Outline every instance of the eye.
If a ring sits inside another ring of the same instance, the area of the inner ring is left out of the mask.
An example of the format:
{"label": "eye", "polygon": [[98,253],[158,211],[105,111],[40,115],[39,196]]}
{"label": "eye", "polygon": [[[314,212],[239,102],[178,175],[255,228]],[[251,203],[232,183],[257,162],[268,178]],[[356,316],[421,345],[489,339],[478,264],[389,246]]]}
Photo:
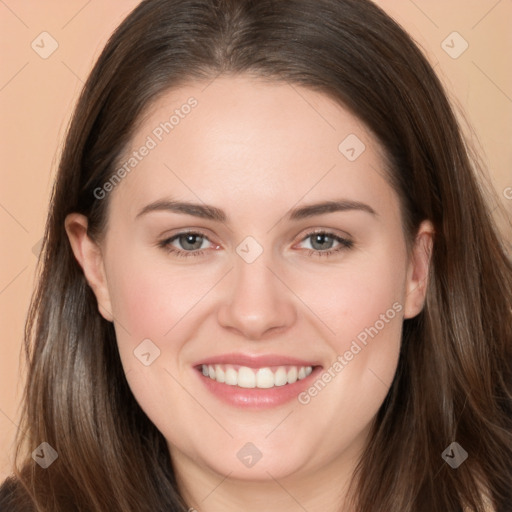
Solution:
{"label": "eye", "polygon": [[204,246],[205,242],[211,243],[205,235],[199,232],[185,232],[179,233],[158,243],[159,247],[166,249],[169,252],[181,257],[198,256],[204,253],[205,249],[209,248],[208,246]]}
{"label": "eye", "polygon": [[303,239],[301,243],[306,242],[308,246],[304,248],[308,250],[308,254],[314,256],[327,256],[352,248],[354,244],[353,241],[328,231],[316,231],[307,234]]}
{"label": "eye", "polygon": [[[180,257],[199,256],[204,254],[206,250],[212,248],[216,249],[220,247],[212,243],[204,233],[190,231],[179,233],[158,243],[158,246],[164,249],[168,252]],[[310,256],[328,256],[352,248],[354,244],[353,241],[328,231],[319,230],[309,233],[302,239],[301,243],[307,242],[309,246],[304,247]]]}

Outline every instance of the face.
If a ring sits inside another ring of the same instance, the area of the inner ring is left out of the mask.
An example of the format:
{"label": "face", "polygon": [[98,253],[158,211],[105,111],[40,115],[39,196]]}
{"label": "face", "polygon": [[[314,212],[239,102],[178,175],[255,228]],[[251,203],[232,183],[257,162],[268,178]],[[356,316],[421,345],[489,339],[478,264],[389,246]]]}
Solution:
{"label": "face", "polygon": [[66,225],[74,251],[98,299],[101,314],[114,323],[123,366],[134,397],[167,440],[174,464],[186,474],[196,469],[247,480],[267,480],[342,471],[362,453],[373,420],[388,391],[397,367],[403,319],[416,315],[422,306],[427,265],[428,226],[424,223],[412,252],[407,251],[401,220],[399,199],[388,183],[382,148],[361,122],[336,102],[317,92],[281,83],[264,83],[248,77],[221,77],[209,84],[191,84],[169,92],[149,110],[118,167],[121,180],[102,188],[109,203],[108,226],[99,246],[84,234],[85,219],[70,215]]}

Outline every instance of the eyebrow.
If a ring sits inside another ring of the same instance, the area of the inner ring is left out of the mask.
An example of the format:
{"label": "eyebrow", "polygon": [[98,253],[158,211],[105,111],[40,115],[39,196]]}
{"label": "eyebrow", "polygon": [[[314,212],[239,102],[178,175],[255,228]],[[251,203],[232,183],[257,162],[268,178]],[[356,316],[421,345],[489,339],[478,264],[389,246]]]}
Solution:
{"label": "eyebrow", "polygon": [[[159,211],[166,211],[184,214],[224,223],[228,218],[225,212],[221,209],[210,205],[171,200],[169,199],[162,199],[151,203],[142,208],[136,216],[138,218],[149,213]],[[287,215],[288,220],[295,221],[319,215],[330,213],[348,211],[362,211],[370,214],[374,216],[378,215],[372,207],[362,202],[343,199],[320,202],[305,206],[295,208],[290,210]]]}

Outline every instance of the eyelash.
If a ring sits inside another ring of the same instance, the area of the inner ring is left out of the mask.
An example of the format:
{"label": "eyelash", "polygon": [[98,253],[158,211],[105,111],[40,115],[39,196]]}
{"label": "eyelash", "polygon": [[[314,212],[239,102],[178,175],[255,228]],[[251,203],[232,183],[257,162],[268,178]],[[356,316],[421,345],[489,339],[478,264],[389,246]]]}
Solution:
{"label": "eyelash", "polygon": [[[312,249],[306,249],[308,256],[321,257],[327,257],[345,250],[350,249],[355,245],[353,241],[339,236],[331,232],[323,230],[308,232],[302,239],[301,242],[315,235],[325,235],[340,244],[338,248],[321,251]],[[158,243],[159,247],[176,256],[181,257],[202,256],[206,250],[204,249],[192,251],[186,251],[177,249],[170,245],[173,241],[184,235],[194,235],[209,240],[207,236],[200,232],[192,231],[185,231],[177,234]]]}

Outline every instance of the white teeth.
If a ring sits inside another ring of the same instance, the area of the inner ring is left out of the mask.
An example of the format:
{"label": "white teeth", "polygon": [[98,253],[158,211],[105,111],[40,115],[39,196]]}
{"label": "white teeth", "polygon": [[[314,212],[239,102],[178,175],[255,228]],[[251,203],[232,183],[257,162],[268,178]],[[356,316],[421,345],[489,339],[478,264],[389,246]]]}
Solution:
{"label": "white teeth", "polygon": [[261,388],[270,388],[275,386],[275,380],[274,375],[270,368],[259,368],[256,374],[256,387]]}
{"label": "white teeth", "polygon": [[295,383],[297,380],[298,372],[296,367],[293,367],[289,369],[287,376],[287,380],[289,384]]}
{"label": "white teeth", "polygon": [[234,385],[235,387],[238,383],[238,372],[233,368],[227,368],[225,372],[225,383],[229,385]]}
{"label": "white teeth", "polygon": [[204,376],[225,384],[245,388],[257,388],[266,389],[295,383],[297,380],[301,380],[311,374],[313,370],[312,366],[305,366],[301,367],[293,366],[282,366],[275,368],[264,367],[256,370],[245,366],[221,365],[202,365],[202,372]]}
{"label": "white teeth", "polygon": [[238,371],[238,386],[245,388],[252,388],[256,387],[256,376],[254,372],[250,368],[246,367],[240,367]]}
{"label": "white teeth", "polygon": [[275,374],[274,379],[275,377],[275,386],[283,386],[283,385],[287,384],[287,373],[285,368],[283,367],[279,367]]}
{"label": "white teeth", "polygon": [[221,383],[224,383],[225,381],[225,373],[223,369],[222,369],[220,365],[216,365],[215,368],[215,380],[216,380]]}

